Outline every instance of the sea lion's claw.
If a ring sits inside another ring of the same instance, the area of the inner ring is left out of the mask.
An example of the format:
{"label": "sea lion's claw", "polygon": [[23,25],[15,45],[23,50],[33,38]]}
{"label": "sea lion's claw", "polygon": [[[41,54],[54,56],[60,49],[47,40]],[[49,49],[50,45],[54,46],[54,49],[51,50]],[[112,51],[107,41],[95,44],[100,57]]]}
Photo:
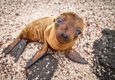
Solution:
{"label": "sea lion's claw", "polygon": [[37,52],[32,58],[33,59],[30,59],[25,68],[27,69],[28,68],[33,64],[39,59],[46,54],[48,47],[47,43],[45,42],[43,46],[40,51]]}
{"label": "sea lion's claw", "polygon": [[72,50],[68,51],[65,55],[66,57],[75,62],[83,64],[88,64],[88,63],[79,53],[74,50]]}

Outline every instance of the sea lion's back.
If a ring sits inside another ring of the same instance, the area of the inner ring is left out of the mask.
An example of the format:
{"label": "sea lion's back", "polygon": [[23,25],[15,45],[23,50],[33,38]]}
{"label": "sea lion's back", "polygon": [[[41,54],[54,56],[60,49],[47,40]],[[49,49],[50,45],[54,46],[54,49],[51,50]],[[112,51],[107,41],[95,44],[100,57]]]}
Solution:
{"label": "sea lion's back", "polygon": [[44,31],[47,27],[48,26],[52,24],[54,20],[55,17],[51,16],[53,17],[46,17],[35,20],[28,24],[25,28],[26,29],[23,29],[22,33],[21,31],[21,36],[25,37],[25,38],[30,40],[31,41],[37,41],[41,40],[39,41],[44,41]]}

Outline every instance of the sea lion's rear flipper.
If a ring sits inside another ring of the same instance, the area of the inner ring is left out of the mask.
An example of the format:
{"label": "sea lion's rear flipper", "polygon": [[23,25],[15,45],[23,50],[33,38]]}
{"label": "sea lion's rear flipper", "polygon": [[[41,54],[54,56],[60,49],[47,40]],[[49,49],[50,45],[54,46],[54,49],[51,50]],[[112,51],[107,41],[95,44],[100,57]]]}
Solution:
{"label": "sea lion's rear flipper", "polygon": [[45,42],[41,49],[36,53],[35,54],[31,59],[27,62],[26,69],[28,68],[33,64],[39,59],[46,54],[46,53],[48,49],[48,44]]}
{"label": "sea lion's rear flipper", "polygon": [[18,37],[18,38],[15,39],[8,47],[4,49],[2,53],[5,53],[5,57],[7,54],[12,54],[10,55],[15,57],[15,62],[18,60],[25,47],[27,43],[27,40],[23,39],[22,39]]}
{"label": "sea lion's rear flipper", "polygon": [[2,53],[6,54],[5,55],[6,57],[7,53],[8,55],[10,51],[19,43],[21,39],[20,38],[16,38],[9,46],[4,49],[3,49]]}
{"label": "sea lion's rear flipper", "polygon": [[77,52],[73,49],[66,51],[65,56],[71,60],[75,62],[77,62],[83,64],[88,64],[88,62]]}

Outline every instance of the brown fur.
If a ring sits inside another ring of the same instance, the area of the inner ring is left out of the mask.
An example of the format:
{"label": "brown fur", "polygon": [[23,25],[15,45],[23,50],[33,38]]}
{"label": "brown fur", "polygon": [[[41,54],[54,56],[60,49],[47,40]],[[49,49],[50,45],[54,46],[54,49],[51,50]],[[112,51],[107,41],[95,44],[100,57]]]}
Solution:
{"label": "brown fur", "polygon": [[[24,48],[24,47],[27,43],[28,40],[28,42],[35,41],[40,41],[44,42],[43,47],[34,55],[32,59],[28,62],[26,67],[28,68],[31,65],[37,60],[41,57],[47,52],[48,48],[50,48],[56,51],[61,51],[66,50],[66,53],[67,57],[74,61],[79,62],[81,62],[86,63],[82,61],[84,61],[84,59],[82,59],[80,55],[76,55],[77,52],[76,51],[72,49],[72,47],[75,43],[75,42],[79,37],[79,35],[81,35],[83,31],[83,28],[84,24],[82,19],[76,14],[72,12],[66,12],[56,17],[47,17],[36,20],[32,22],[25,27],[20,34],[17,39],[19,39],[22,41],[16,41],[16,45],[15,43],[14,45],[15,41],[3,51],[6,54],[13,51],[13,52],[17,50],[18,49],[18,44],[20,44],[22,45],[22,49],[19,48],[17,55],[15,52],[15,56],[18,55],[16,61],[19,57],[20,56],[18,54],[20,54],[21,54],[21,53]],[[24,46],[23,44],[24,42]]]}
{"label": "brown fur", "polygon": [[[75,30],[77,27],[82,29],[80,30],[83,31],[83,26],[84,24],[82,19],[76,14],[71,12],[66,12],[68,13],[64,13],[57,17],[58,18],[60,17],[64,19],[65,20],[65,24],[60,25],[59,28],[56,28],[54,20],[57,18],[55,17],[47,17],[33,21],[33,22],[26,26],[26,28],[21,32],[20,37],[23,38],[27,39],[31,41],[41,41],[45,42],[45,41],[49,44],[52,49],[57,50],[65,50],[72,47],[73,46],[75,42],[78,37],[76,36],[75,38]],[[68,42],[60,43],[57,39],[58,32],[61,33],[59,32],[63,32],[65,31],[69,34],[70,38],[70,40]],[[71,23],[66,25],[66,23],[67,23],[69,22]],[[68,28],[69,29],[64,29],[64,28]]]}

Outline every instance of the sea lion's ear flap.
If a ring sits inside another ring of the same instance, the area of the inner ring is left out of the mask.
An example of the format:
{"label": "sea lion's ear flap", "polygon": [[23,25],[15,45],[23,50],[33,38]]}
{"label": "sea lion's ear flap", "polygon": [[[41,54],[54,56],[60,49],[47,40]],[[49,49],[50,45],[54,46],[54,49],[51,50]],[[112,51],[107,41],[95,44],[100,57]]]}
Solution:
{"label": "sea lion's ear flap", "polygon": [[54,18],[54,22],[57,24],[62,24],[64,21],[64,19],[59,17],[55,19]]}

